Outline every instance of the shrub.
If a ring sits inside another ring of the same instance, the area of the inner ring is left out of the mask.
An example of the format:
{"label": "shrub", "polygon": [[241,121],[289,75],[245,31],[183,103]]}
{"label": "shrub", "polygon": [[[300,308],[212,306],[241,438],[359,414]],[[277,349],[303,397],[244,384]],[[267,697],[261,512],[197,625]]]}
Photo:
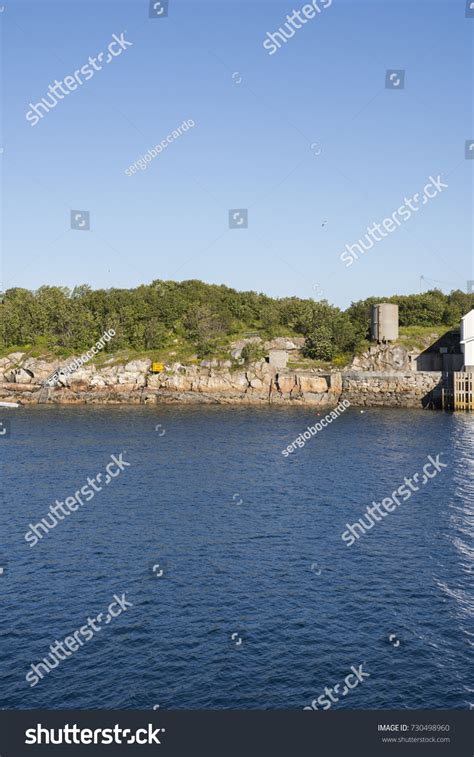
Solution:
{"label": "shrub", "polygon": [[255,362],[262,359],[267,355],[261,343],[249,342],[242,348],[241,356],[244,361],[245,365]]}

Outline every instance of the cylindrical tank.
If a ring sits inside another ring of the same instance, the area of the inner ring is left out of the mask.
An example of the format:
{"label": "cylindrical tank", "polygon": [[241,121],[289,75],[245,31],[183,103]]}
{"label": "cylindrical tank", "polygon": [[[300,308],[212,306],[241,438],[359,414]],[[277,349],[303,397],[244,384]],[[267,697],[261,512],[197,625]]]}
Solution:
{"label": "cylindrical tank", "polygon": [[371,335],[373,340],[380,342],[397,340],[399,335],[399,322],[398,305],[389,303],[380,303],[372,306],[371,315]]}

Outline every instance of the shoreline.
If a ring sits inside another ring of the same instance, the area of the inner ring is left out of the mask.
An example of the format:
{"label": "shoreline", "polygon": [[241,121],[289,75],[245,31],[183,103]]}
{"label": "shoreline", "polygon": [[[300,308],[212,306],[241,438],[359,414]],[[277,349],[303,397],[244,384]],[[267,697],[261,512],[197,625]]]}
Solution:
{"label": "shoreline", "polygon": [[443,374],[438,372],[347,370],[324,373],[313,370],[277,369],[262,361],[234,371],[205,367],[180,365],[157,374],[150,373],[148,361],[133,361],[127,364],[98,369],[93,366],[84,367],[72,374],[60,376],[58,386],[47,386],[45,382],[55,367],[30,358],[18,367],[4,370],[0,386],[0,400],[28,405],[35,404],[64,405],[181,405],[304,406],[330,411],[342,401],[348,401],[352,407],[400,407],[426,409],[437,409],[441,407]]}

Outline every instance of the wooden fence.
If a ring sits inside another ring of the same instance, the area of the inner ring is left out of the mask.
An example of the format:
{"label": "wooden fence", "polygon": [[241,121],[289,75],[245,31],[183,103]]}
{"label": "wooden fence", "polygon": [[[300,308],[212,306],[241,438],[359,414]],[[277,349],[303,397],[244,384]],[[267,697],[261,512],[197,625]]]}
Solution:
{"label": "wooden fence", "polygon": [[454,391],[453,404],[453,409],[456,411],[474,411],[474,373],[470,372],[453,372],[453,387]]}

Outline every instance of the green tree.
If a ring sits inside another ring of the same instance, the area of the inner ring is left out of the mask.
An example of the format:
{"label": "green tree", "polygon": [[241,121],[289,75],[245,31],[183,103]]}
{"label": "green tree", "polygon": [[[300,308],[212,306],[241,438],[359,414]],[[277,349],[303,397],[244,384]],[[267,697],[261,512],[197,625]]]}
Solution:
{"label": "green tree", "polygon": [[306,338],[302,353],[309,358],[329,361],[334,357],[336,350],[330,326],[326,324],[322,323],[313,328]]}
{"label": "green tree", "polygon": [[257,342],[249,342],[242,348],[241,356],[246,366],[254,362],[261,360],[266,356],[266,352],[262,344]]}
{"label": "green tree", "polygon": [[165,347],[168,342],[168,331],[161,321],[157,318],[151,318],[146,324],[144,333],[145,349],[160,349]]}

